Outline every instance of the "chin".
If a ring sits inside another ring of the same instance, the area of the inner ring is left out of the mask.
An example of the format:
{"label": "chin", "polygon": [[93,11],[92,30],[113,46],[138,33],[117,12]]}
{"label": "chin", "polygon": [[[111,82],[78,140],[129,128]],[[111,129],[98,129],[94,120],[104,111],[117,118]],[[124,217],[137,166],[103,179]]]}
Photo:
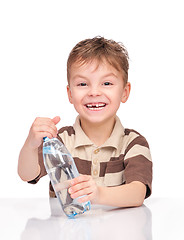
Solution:
{"label": "chin", "polygon": [[96,116],[96,117],[80,118],[83,119],[84,122],[88,122],[90,124],[96,125],[100,125],[106,123],[110,120],[111,120],[115,118],[115,116],[107,117],[108,118],[100,117]]}

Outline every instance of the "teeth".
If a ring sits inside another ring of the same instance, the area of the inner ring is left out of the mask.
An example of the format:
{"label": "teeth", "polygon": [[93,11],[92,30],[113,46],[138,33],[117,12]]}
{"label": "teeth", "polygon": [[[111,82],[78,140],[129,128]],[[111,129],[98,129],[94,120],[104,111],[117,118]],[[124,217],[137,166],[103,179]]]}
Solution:
{"label": "teeth", "polygon": [[85,105],[89,108],[98,108],[105,107],[106,104],[104,103],[102,104],[87,104]]}

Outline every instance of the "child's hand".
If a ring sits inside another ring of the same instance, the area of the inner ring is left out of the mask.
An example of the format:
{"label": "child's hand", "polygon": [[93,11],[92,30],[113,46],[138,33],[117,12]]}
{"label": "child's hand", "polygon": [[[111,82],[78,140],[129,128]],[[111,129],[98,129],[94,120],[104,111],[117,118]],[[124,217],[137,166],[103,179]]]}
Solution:
{"label": "child's hand", "polygon": [[98,199],[99,195],[99,191],[98,187],[92,177],[88,175],[80,175],[80,176],[76,178],[71,180],[71,186],[68,190],[68,191],[73,199],[78,198],[76,197],[85,196],[81,198],[78,201],[82,203],[83,202],[90,201],[94,203],[96,203]]}
{"label": "child's hand", "polygon": [[41,117],[36,118],[31,127],[29,133],[28,137],[26,141],[30,148],[31,148],[35,149],[39,147],[42,142],[43,137],[45,137],[52,138],[57,136],[57,129],[55,125],[60,121],[60,117],[56,116],[56,117],[52,119],[48,118],[39,118]]}

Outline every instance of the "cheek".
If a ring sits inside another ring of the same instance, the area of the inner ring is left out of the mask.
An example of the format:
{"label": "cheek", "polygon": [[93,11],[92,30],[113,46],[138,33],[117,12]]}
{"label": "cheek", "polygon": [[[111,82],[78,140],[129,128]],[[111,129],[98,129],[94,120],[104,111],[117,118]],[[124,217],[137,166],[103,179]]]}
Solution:
{"label": "cheek", "polygon": [[122,102],[123,96],[122,92],[121,92],[117,93],[117,94],[113,99],[113,104],[115,109],[116,107],[117,111],[120,106]]}
{"label": "cheek", "polygon": [[108,95],[109,97],[112,101],[112,102],[116,103],[116,104],[121,102],[123,95],[123,91],[118,90],[116,91],[112,92],[114,91],[110,92],[109,93]]}
{"label": "cheek", "polygon": [[80,92],[74,92],[76,91],[72,92],[72,96],[71,94],[72,99],[72,103],[77,111],[78,108],[79,110],[82,104],[82,101],[83,97]]}
{"label": "cheek", "polygon": [[75,92],[72,93],[72,98],[74,102],[79,102],[81,97],[80,98],[80,94]]}

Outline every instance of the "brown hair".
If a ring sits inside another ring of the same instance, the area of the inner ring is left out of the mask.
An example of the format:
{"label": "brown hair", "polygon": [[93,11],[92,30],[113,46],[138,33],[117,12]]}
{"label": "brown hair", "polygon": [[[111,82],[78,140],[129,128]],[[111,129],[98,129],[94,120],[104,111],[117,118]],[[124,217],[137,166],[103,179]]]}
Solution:
{"label": "brown hair", "polygon": [[123,76],[124,83],[126,84],[128,80],[129,58],[128,53],[126,49],[122,43],[118,43],[113,40],[108,40],[102,37],[94,37],[96,38],[88,39],[84,40],[78,43],[72,50],[69,55],[67,63],[67,76],[68,82],[69,84],[71,66],[75,63],[80,63],[78,64],[82,65],[91,61],[94,60],[101,62],[105,60],[117,70],[122,72]]}

